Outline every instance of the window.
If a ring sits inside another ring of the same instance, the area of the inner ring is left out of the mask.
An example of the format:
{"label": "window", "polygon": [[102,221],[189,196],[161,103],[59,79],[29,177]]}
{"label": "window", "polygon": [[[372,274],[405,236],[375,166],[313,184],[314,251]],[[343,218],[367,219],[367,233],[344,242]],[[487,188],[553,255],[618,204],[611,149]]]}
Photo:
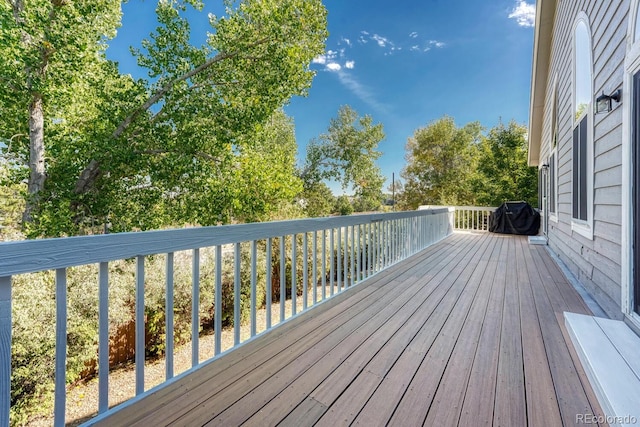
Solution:
{"label": "window", "polygon": [[549,166],[549,212],[552,214],[556,214],[556,152],[554,151],[551,155],[548,162]]}
{"label": "window", "polygon": [[573,218],[585,221],[587,221],[587,158],[587,117],[583,117],[573,131]]}
{"label": "window", "polygon": [[577,231],[591,237],[592,208],[591,201],[592,176],[591,172],[592,164],[590,143],[592,98],[592,67],[590,35],[587,25],[586,16],[580,16],[575,27],[574,42],[574,94],[574,115],[572,161],[572,217],[577,223]]}

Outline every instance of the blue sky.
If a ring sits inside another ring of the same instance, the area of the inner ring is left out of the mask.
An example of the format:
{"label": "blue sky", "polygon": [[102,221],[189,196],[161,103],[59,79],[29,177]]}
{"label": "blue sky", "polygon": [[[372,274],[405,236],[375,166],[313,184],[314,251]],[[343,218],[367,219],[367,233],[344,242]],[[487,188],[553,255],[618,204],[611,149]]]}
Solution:
{"label": "blue sky", "polygon": [[[513,120],[526,125],[528,121],[529,96],[535,7],[532,0],[397,0],[393,2],[378,0],[324,0],[328,15],[329,36],[325,54],[315,59],[312,67],[317,73],[307,98],[294,97],[284,110],[294,119],[299,150],[298,157],[302,161],[308,141],[326,131],[331,118],[336,116],[341,105],[349,105],[361,115],[370,115],[376,123],[383,123],[386,136],[378,148],[384,153],[378,163],[390,185],[392,172],[398,177],[405,164],[405,144],[415,130],[445,115],[453,117],[459,126],[476,120],[488,129],[503,121]],[[137,68],[129,52],[128,46],[139,47],[141,42],[155,27],[154,0],[131,0],[123,6],[123,24],[107,52],[108,57],[119,62],[121,71],[137,77],[145,77],[144,71]],[[204,40],[208,28],[206,12],[221,14],[222,0],[210,1],[206,3],[204,13],[190,17],[194,40]],[[337,185],[330,185],[337,195],[343,192]]]}

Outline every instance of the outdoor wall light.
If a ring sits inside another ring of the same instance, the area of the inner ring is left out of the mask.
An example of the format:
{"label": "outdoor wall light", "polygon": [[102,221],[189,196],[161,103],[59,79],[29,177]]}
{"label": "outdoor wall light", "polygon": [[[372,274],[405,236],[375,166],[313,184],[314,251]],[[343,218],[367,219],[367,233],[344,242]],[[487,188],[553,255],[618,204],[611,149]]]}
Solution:
{"label": "outdoor wall light", "polygon": [[610,112],[612,109],[612,100],[619,102],[621,101],[622,93],[622,89],[618,89],[610,95],[605,95],[603,90],[603,94],[596,98],[596,114]]}

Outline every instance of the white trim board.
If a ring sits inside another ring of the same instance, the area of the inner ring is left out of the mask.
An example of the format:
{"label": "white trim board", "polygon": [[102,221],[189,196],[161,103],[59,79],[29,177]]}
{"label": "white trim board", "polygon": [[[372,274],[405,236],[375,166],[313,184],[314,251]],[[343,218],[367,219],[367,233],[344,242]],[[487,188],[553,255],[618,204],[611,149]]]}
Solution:
{"label": "white trim board", "polygon": [[539,235],[535,236],[528,236],[528,243],[531,245],[547,245],[547,240],[546,236],[542,236]]}
{"label": "white trim board", "polygon": [[567,329],[584,369],[606,416],[612,421],[611,425],[630,425],[615,421],[632,420],[640,421],[640,360],[638,356],[640,352],[640,339],[624,322],[578,314],[565,312],[564,316]]}

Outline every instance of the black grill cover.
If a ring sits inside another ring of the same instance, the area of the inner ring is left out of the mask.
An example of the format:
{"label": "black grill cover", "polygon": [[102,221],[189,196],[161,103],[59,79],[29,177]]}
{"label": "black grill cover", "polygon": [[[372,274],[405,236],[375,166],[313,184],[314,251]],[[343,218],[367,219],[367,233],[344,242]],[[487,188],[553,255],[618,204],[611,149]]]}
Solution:
{"label": "black grill cover", "polygon": [[505,202],[490,215],[489,220],[489,231],[496,233],[524,235],[538,235],[540,224],[540,215],[538,211],[533,208],[527,202],[521,201],[516,202]]}

